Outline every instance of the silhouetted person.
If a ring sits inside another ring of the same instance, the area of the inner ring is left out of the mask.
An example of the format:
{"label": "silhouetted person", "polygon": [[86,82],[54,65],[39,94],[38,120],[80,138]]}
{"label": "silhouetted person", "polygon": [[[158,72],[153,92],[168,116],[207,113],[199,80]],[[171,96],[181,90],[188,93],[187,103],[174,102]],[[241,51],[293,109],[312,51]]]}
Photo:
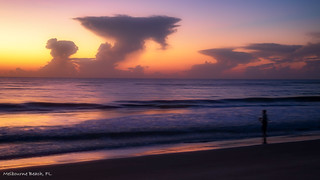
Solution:
{"label": "silhouetted person", "polygon": [[268,121],[267,112],[268,111],[264,110],[262,112],[262,117],[259,118],[260,121],[262,125],[262,131],[263,139],[263,143],[266,144],[267,142],[267,129]]}

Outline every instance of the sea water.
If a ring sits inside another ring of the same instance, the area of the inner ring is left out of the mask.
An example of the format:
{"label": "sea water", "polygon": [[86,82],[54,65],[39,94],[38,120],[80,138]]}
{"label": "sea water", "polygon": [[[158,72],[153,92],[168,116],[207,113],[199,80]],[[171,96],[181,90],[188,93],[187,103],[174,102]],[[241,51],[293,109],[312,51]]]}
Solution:
{"label": "sea water", "polygon": [[269,122],[268,131],[268,136],[292,135],[320,130],[320,80],[195,80],[173,79],[78,79],[56,78],[0,78],[0,160],[31,157],[98,150],[123,150],[127,148],[136,148],[186,143],[193,143],[210,142],[261,137],[261,124],[259,120],[262,110],[267,110]]}

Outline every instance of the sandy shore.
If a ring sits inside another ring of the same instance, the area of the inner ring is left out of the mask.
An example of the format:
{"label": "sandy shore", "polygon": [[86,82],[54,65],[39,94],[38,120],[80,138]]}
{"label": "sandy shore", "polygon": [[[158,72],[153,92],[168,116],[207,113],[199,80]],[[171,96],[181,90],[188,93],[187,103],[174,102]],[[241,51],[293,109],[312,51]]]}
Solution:
{"label": "sandy shore", "polygon": [[82,179],[89,179],[96,180],[100,179],[109,180],[130,180],[134,179],[143,180],[183,180],[228,179],[257,179],[262,180],[267,179],[269,180],[282,179],[280,180],[291,179],[319,179],[320,175],[320,140],[307,141],[264,145],[214,150],[168,154],[137,157],[117,159],[113,159],[79,163],[55,165],[5,170],[0,171],[0,179],[69,179],[79,180]]}

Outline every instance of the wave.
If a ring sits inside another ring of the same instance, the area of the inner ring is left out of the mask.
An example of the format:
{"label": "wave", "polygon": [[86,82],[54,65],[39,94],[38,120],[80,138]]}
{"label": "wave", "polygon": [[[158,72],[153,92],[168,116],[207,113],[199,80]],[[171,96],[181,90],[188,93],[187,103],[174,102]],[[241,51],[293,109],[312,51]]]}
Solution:
{"label": "wave", "polygon": [[31,133],[26,130],[20,129],[18,128],[14,131],[5,128],[1,130],[3,134],[0,134],[0,144],[4,143],[21,142],[30,142],[53,141],[61,141],[94,140],[96,139],[101,140],[120,140],[133,139],[148,138],[157,139],[166,137],[170,137],[192,135],[208,134],[226,133],[231,134],[242,133],[244,129],[248,132],[260,132],[260,129],[254,126],[236,126],[214,127],[180,128],[170,129],[154,130],[150,129],[133,131],[120,131],[112,132],[105,131],[97,132],[93,132],[89,130],[86,132],[81,131],[68,129],[57,129],[53,130],[49,128],[48,130],[40,129],[34,129]]}
{"label": "wave", "polygon": [[264,98],[260,97],[248,98],[240,99],[226,99],[223,101],[240,102],[238,101],[249,102],[320,102],[320,96],[297,96],[295,97],[271,97],[273,98],[263,97]]}
{"label": "wave", "polygon": [[219,99],[215,100],[207,99],[200,99],[180,100],[161,100],[141,101],[117,101],[125,103],[126,102],[132,104],[126,104],[129,105],[139,105],[139,104],[143,105],[164,104],[175,104],[179,105],[184,104],[186,105],[203,104],[232,103],[238,102],[242,103],[259,102],[265,103],[263,102],[320,102],[320,96],[299,96],[295,97],[251,97],[247,98],[229,99]]}
{"label": "wave", "polygon": [[119,108],[116,106],[99,104],[83,103],[62,103],[42,102],[29,102],[27,103],[22,103],[18,104],[10,103],[0,103],[0,111],[45,111],[64,110],[69,110],[94,109],[110,109]]}
{"label": "wave", "polygon": [[291,102],[296,102],[300,103],[309,102],[320,102],[320,96],[297,96],[295,97],[252,97],[246,98],[224,99],[196,99],[174,100],[160,100],[138,101],[117,101],[110,104],[81,103],[67,103],[45,102],[38,102],[16,103],[0,103],[0,112],[21,111],[44,111],[79,110],[109,109],[128,108],[162,108],[166,109],[175,108],[203,107],[225,107],[242,106],[267,105],[278,105],[282,103],[290,103],[288,104],[282,104],[289,106]]}
{"label": "wave", "polygon": [[[3,146],[0,155],[0,160],[17,158],[38,156],[63,153],[107,149],[112,149],[158,145],[166,144],[189,143],[194,143],[207,142],[219,140],[236,139],[255,137],[260,137],[260,125],[244,125],[242,126],[208,127],[172,129],[166,129],[155,131],[150,130],[144,131],[103,132],[98,133],[96,132],[65,132],[61,129],[53,132],[51,131],[41,131],[32,133],[17,131],[18,134],[10,134],[10,130],[6,133],[2,130],[2,135],[0,135],[0,147]],[[311,123],[307,124],[301,121],[301,123],[295,124],[285,123],[280,126],[278,126],[268,133],[270,136],[296,133],[315,130],[320,130]],[[9,142],[11,146],[7,146]]]}

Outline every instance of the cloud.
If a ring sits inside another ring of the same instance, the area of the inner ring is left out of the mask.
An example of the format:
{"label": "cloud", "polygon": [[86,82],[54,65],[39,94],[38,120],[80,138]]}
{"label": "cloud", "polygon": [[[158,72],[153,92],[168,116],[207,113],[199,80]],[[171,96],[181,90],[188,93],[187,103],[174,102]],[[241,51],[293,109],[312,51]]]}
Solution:
{"label": "cloud", "polygon": [[320,60],[315,60],[317,61],[310,61],[306,62],[306,65],[302,68],[306,73],[307,71],[308,75],[313,77],[314,78],[318,78],[319,80],[320,76]]}
{"label": "cloud", "polygon": [[242,52],[235,51],[233,48],[222,48],[218,49],[209,49],[198,51],[202,54],[207,55],[213,58],[218,62],[214,63],[208,62],[207,61],[203,64],[197,64],[192,66],[190,70],[186,71],[186,75],[189,77],[198,78],[222,78],[226,76],[226,71],[230,70],[235,67],[241,64],[248,64],[248,63],[256,61],[256,60],[250,53]]}
{"label": "cloud", "polygon": [[251,44],[247,46],[244,47],[244,48],[249,50],[253,50],[252,54],[257,57],[262,58],[267,58],[277,61],[285,60],[285,58],[282,58],[292,54],[300,48],[303,46],[301,45],[287,45],[272,43],[254,43],[256,44]]}
{"label": "cloud", "polygon": [[[185,72],[185,76],[193,78],[267,78],[271,79],[282,78],[320,78],[320,43],[309,43],[305,45],[290,45],[271,43],[254,43],[246,46],[238,47],[244,50],[246,52],[235,51],[235,48],[209,49],[198,51],[202,54],[208,55],[216,60],[216,63],[206,62],[203,64],[197,64],[192,66],[189,70]],[[242,67],[242,71],[234,71],[235,67]]]}
{"label": "cloud", "polygon": [[319,39],[320,37],[320,32],[309,32],[311,33],[307,33],[307,35],[315,39]]}
{"label": "cloud", "polygon": [[320,55],[320,43],[309,43],[305,45],[286,45],[271,43],[263,43],[259,44],[253,44],[243,47],[246,49],[250,50],[254,50],[254,51],[250,53],[258,58],[262,58],[267,59],[274,62],[280,63],[289,62],[289,63],[296,62],[304,62],[310,60],[315,60],[319,59]]}
{"label": "cloud", "polygon": [[251,44],[243,48],[250,50],[255,50],[251,53],[259,58],[266,58],[272,61],[284,62],[286,61],[290,62],[299,61],[303,61],[307,59],[305,58],[312,57],[320,57],[320,43],[309,43],[305,45],[287,45],[272,43],[263,43],[259,44]]}
{"label": "cloud", "polygon": [[[305,45],[289,45],[273,44],[269,43],[267,44],[253,44],[246,47],[248,49],[257,51],[251,52],[258,58],[263,58],[268,60],[272,63],[255,66],[248,67],[245,73],[247,77],[266,78],[320,78],[320,43],[309,43]],[[298,63],[300,67],[296,68],[292,66]]]}
{"label": "cloud", "polygon": [[[268,78],[272,79],[277,78],[320,78],[320,42],[315,41],[304,45],[291,45],[272,43],[254,43],[244,46],[229,48],[216,48],[201,50],[198,52],[213,59],[201,64],[195,64],[188,70],[169,75],[165,74],[157,73],[146,75],[145,73],[146,67],[139,65],[123,70],[118,69],[119,63],[123,62],[130,55],[144,50],[146,40],[152,40],[156,42],[164,49],[168,46],[167,39],[169,35],[175,32],[178,26],[179,18],[165,16],[135,17],[120,15],[112,17],[107,16],[103,17],[79,17],[74,19],[78,21],[85,27],[97,35],[114,41],[114,43],[106,42],[102,43],[98,49],[95,57],[91,58],[71,58],[70,56],[76,53],[78,49],[74,42],[53,38],[48,40],[46,46],[51,51],[52,59],[48,64],[37,71],[26,71],[19,68],[3,75],[10,76],[25,76],[80,77],[133,78],[159,77],[170,78],[175,78],[179,77],[186,78]],[[307,35],[316,38],[320,38],[320,33],[314,32]]]}
{"label": "cloud", "polygon": [[304,66],[298,69],[292,68],[288,65],[284,66],[279,66],[279,65],[275,63],[265,64],[257,66],[252,66],[247,68],[244,75],[243,74],[243,78],[264,79],[319,79],[320,77],[320,61],[308,61],[307,63],[306,61]]}
{"label": "cloud", "polygon": [[164,16],[138,17],[134,17],[122,15],[118,16],[110,17],[106,16],[102,17],[81,17],[74,19],[80,21],[83,26],[92,31],[96,34],[103,37],[116,39],[115,48],[122,48],[128,51],[135,51],[143,47],[145,39],[152,39],[160,44],[164,49],[167,45],[166,40],[167,36],[176,31],[175,28],[179,26],[175,24],[182,19],[172,17]]}
{"label": "cloud", "polygon": [[[98,35],[107,39],[114,39],[115,43],[112,45],[108,42],[101,44],[96,55],[96,60],[90,64],[86,63],[84,67],[82,63],[80,69],[86,74],[90,74],[94,76],[123,76],[128,74],[128,72],[138,72],[131,69],[125,70],[117,70],[118,63],[125,60],[129,54],[143,50],[145,45],[145,40],[152,40],[160,44],[163,50],[167,47],[167,41],[166,43],[167,36],[175,32],[177,27],[179,26],[175,24],[181,20],[177,18],[165,16],[135,17],[121,15],[117,16],[111,17],[106,16],[102,17],[85,17],[73,18],[78,21],[86,28]],[[137,66],[140,68],[139,72],[142,72],[142,66]]]}
{"label": "cloud", "polygon": [[260,65],[247,67],[245,72],[244,73],[243,78],[263,79],[289,79],[296,78],[301,76],[300,71],[290,68],[291,67],[287,65],[285,66],[278,66],[277,63],[268,63],[270,64],[266,64]]}
{"label": "cloud", "polygon": [[251,54],[244,52],[233,51],[235,50],[231,48],[222,48],[220,49],[210,49],[198,51],[201,53],[212,57],[216,59],[217,61],[216,65],[226,69],[234,67],[240,64],[245,64],[254,61],[254,57]]}
{"label": "cloud", "polygon": [[46,66],[42,67],[39,71],[40,76],[59,76],[63,77],[70,76],[75,76],[77,73],[77,64],[73,62],[70,58],[70,56],[76,53],[78,49],[74,42],[70,41],[60,40],[59,41],[55,38],[51,38],[47,42],[46,48],[51,50],[50,54],[51,54],[53,58]]}
{"label": "cloud", "polygon": [[78,49],[74,42],[70,41],[64,41],[60,40],[59,42],[56,38],[51,38],[53,39],[49,39],[47,42],[46,48],[49,49],[51,49],[51,54],[53,58],[66,59],[68,59],[71,55],[76,53]]}
{"label": "cloud", "polygon": [[301,58],[305,58],[305,60],[310,59],[308,58],[319,60],[320,58],[320,43],[308,43],[307,45],[303,46],[296,51],[295,52],[293,55],[295,57]]}
{"label": "cloud", "polygon": [[94,58],[71,58],[70,56],[74,54],[78,51],[78,48],[73,41],[61,40],[54,38],[48,40],[45,47],[50,50],[52,58],[45,66],[36,71],[28,71],[18,68],[14,70],[6,72],[2,72],[0,75],[5,76],[23,76],[58,77],[94,77],[117,78],[142,78],[146,77],[145,70],[147,67],[140,65],[123,70],[117,68],[120,62],[126,60],[127,56],[133,53],[140,52],[145,48],[145,40],[152,40],[160,44],[163,50],[167,47],[167,37],[176,31],[177,24],[181,19],[172,17],[164,16],[138,17],[119,15],[120,16],[108,17],[85,17],[73,18],[78,21],[85,27],[97,35],[107,39],[111,39],[115,41],[114,44],[107,42],[101,44]]}

